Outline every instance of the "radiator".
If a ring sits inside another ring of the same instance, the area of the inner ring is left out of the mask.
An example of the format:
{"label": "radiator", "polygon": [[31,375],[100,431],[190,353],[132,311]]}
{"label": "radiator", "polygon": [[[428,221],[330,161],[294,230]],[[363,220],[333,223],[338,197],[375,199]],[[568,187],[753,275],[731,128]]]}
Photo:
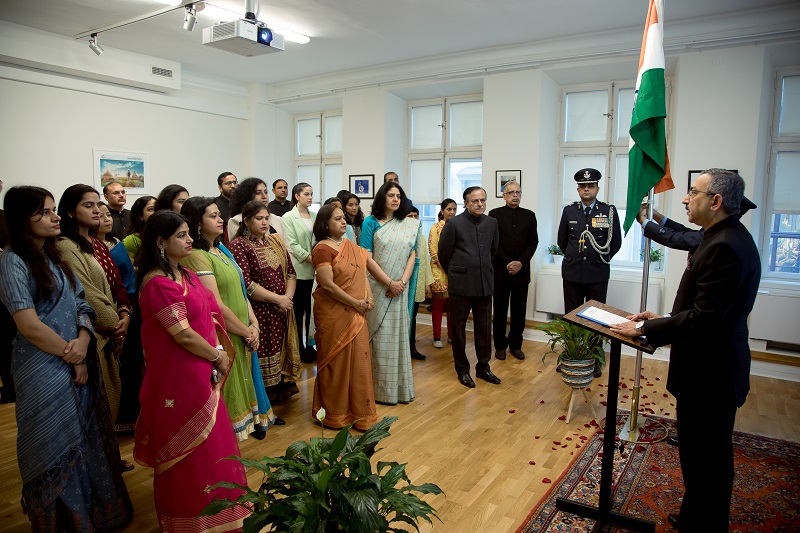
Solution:
{"label": "radiator", "polygon": [[769,290],[759,290],[750,317],[750,338],[783,343],[800,345],[800,317],[800,297],[770,294]]}
{"label": "radiator", "polygon": [[[539,271],[536,275],[536,288],[535,311],[561,315],[564,311],[562,279],[559,271]],[[632,312],[638,312],[641,298],[641,281],[621,280],[611,279],[609,283],[607,303],[613,307]],[[650,279],[648,285],[647,309],[658,313],[660,310],[663,279]]]}

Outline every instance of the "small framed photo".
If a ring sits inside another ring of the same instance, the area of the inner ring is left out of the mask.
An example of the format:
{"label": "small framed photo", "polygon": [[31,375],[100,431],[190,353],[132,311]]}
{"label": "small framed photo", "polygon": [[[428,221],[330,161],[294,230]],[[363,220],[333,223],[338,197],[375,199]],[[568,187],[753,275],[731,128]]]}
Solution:
{"label": "small framed photo", "polygon": [[374,198],[375,190],[375,174],[365,174],[363,175],[349,175],[350,191],[361,199],[370,199]]}
{"label": "small framed photo", "polygon": [[102,193],[103,187],[112,182],[117,182],[121,184],[128,194],[139,195],[150,194],[148,177],[149,173],[149,154],[140,152],[123,152],[97,149],[93,149],[94,171],[94,184],[97,190]]}
{"label": "small framed photo", "polygon": [[496,170],[496,198],[503,198],[503,189],[506,184],[513,181],[518,183],[521,188],[521,170]]}
{"label": "small framed photo", "polygon": [[[692,186],[692,184],[705,170],[688,170],[688,177],[687,194]],[[737,170],[727,169],[731,172],[738,173],[738,168]]]}

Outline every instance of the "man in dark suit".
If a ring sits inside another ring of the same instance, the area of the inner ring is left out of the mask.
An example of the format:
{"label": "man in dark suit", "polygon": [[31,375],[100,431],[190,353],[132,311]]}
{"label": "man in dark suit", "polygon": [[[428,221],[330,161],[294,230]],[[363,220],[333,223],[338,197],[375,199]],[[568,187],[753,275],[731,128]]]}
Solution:
{"label": "man in dark suit", "polygon": [[130,226],[130,211],[124,208],[127,200],[126,191],[121,183],[115,181],[107,184],[103,187],[103,191],[104,197],[109,209],[109,213],[113,221],[113,225],[111,235],[121,240],[125,237],[125,233]]}
{"label": "man in dark suit", "polygon": [[470,365],[465,352],[466,338],[466,324],[471,309],[474,321],[474,343],[477,357],[476,376],[495,385],[502,381],[491,372],[489,364],[491,357],[491,331],[490,320],[492,295],[494,291],[494,278],[492,259],[499,245],[499,233],[496,220],[485,215],[486,193],[481,187],[468,187],[463,194],[466,211],[450,219],[442,230],[439,242],[438,259],[448,278],[448,287],[450,302],[450,318],[453,326],[452,341],[454,362],[459,381],[464,386],[474,388],[475,384],[470,375]]}
{"label": "man in dark suit", "polygon": [[680,283],[670,316],[663,317],[647,312],[629,316],[630,322],[611,327],[616,332],[630,337],[644,335],[652,346],[672,345],[667,388],[676,398],[679,449],[685,492],[679,515],[669,515],[669,521],[683,532],[727,532],[734,475],[732,437],[736,411],[745,401],[749,388],[750,356],[747,319],[753,307],[760,279],[761,267],[758,251],[750,234],[738,218],[745,182],[737,173],[711,168],[699,176],[684,199],[689,221],[702,227],[704,231],[703,241],[694,252]]}
{"label": "man in dark suit", "polygon": [[[557,243],[564,255],[562,266],[562,280],[564,296],[565,314],[582,305],[585,301],[593,299],[605,303],[610,275],[610,259],[621,249],[622,241],[618,212],[615,207],[597,200],[601,172],[592,168],[584,168],[575,173],[574,177],[581,200],[564,207],[558,230]],[[596,364],[594,376],[599,377],[602,371],[600,366]]]}
{"label": "man in dark suit", "polygon": [[223,220],[223,227],[226,228],[231,215],[231,208],[230,204],[231,196],[238,185],[238,178],[232,173],[227,171],[220,174],[217,179],[218,187],[220,195],[214,199],[215,203],[218,207],[220,216]]}
{"label": "man in dark suit", "polygon": [[[503,195],[506,205],[489,211],[489,216],[497,220],[500,238],[499,246],[493,260],[495,290],[493,298],[493,338],[496,358],[502,360],[506,359],[506,347],[514,358],[522,360],[526,357],[521,349],[525,324],[528,289],[531,280],[530,263],[538,244],[537,221],[533,211],[520,207],[521,197],[521,186],[515,181],[510,181],[503,187]],[[510,304],[510,329],[506,337],[509,302]]]}

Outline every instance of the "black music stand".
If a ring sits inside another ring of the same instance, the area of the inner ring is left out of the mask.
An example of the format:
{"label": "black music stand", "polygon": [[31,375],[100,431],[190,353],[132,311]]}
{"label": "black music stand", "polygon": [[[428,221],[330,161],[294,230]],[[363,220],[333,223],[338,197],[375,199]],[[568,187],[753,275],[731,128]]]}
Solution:
{"label": "black music stand", "polygon": [[650,354],[656,350],[650,346],[639,342],[634,339],[617,335],[605,326],[580,317],[576,314],[590,305],[620,316],[628,316],[632,314],[594,300],[590,300],[571,312],[563,316],[564,320],[589,330],[609,339],[611,344],[607,392],[606,420],[604,432],[603,453],[598,508],[563,498],[556,498],[556,509],[587,518],[594,519],[595,523],[592,532],[598,533],[607,525],[615,525],[647,533],[655,533],[655,522],[638,518],[612,511],[612,483],[613,461],[615,450],[616,420],[620,370],[621,345],[624,344]]}

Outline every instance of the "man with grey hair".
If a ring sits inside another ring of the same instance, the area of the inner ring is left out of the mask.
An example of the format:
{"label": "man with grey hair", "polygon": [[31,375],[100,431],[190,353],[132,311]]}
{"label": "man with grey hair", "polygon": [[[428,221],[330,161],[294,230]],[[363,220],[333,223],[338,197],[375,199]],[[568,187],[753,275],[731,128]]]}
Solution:
{"label": "man with grey hair", "polygon": [[[653,347],[672,344],[667,389],[676,397],[678,444],[685,491],[679,515],[670,513],[667,520],[683,532],[727,532],[734,475],[732,437],[736,411],[745,402],[749,389],[750,354],[747,318],[753,307],[760,279],[761,265],[758,251],[751,235],[738,218],[745,185],[743,179],[734,172],[711,168],[699,176],[683,200],[690,221],[704,229],[703,240],[691,257],[681,280],[670,316],[660,316],[648,311],[627,317],[631,321],[610,327],[615,332],[629,337],[644,336]],[[708,389],[709,375],[713,375],[713,391]]]}

